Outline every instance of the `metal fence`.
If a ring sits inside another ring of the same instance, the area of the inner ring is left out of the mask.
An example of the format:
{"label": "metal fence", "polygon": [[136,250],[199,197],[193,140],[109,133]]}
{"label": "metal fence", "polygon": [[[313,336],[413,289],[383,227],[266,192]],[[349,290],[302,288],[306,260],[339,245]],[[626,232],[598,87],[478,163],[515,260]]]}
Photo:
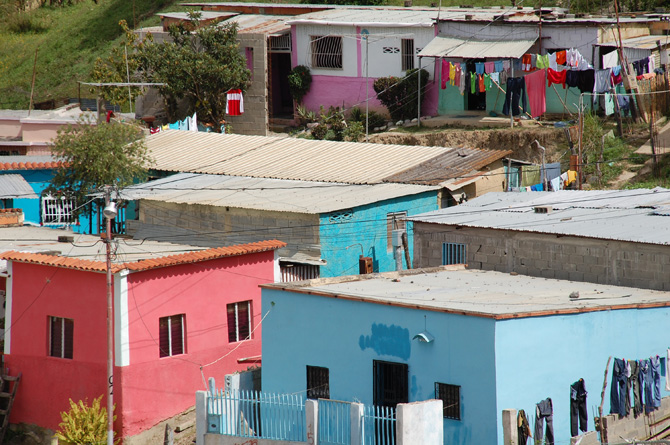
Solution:
{"label": "metal fence", "polygon": [[305,401],[301,395],[263,393],[255,391],[221,390],[210,394],[207,403],[208,425],[208,432],[243,437],[253,437],[276,440],[295,441],[306,441],[306,430]]}
{"label": "metal fence", "polygon": [[395,408],[382,406],[364,406],[363,421],[363,445],[394,445],[396,441],[396,415]]}
{"label": "metal fence", "polygon": [[318,399],[318,428],[319,444],[328,445],[349,445],[351,442],[351,403],[324,399]]}

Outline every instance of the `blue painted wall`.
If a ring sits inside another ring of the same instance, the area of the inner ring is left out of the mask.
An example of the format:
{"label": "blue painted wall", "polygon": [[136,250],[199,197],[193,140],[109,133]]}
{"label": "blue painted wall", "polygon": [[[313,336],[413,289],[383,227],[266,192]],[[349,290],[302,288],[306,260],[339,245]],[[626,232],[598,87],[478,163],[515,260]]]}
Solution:
{"label": "blue painted wall", "polygon": [[[387,249],[387,224],[386,219],[388,213],[406,211],[409,216],[439,209],[437,191],[431,191],[384,201],[354,208],[351,219],[338,222],[330,222],[331,213],[320,215],[320,232],[321,256],[328,263],[320,269],[321,277],[330,277],[357,274],[359,269],[358,261],[361,254],[361,247],[356,243],[361,243],[364,256],[373,257],[374,272],[385,272],[395,270],[395,262],[392,251]],[[412,222],[407,222],[410,259],[413,254],[413,226]],[[403,268],[407,266],[403,255]]]}
{"label": "blue painted wall", "polygon": [[[548,397],[552,399],[554,410],[554,423],[556,443],[569,443],[570,427],[569,386],[580,378],[584,378],[587,390],[588,430],[594,431],[593,412],[599,406],[605,368],[608,358],[643,359],[658,355],[663,357],[670,344],[670,337],[665,328],[670,324],[670,308],[655,308],[606,311],[569,315],[527,318],[497,322],[496,327],[497,413],[498,435],[502,437],[502,409],[522,409],[534,416],[535,404]],[[610,364],[603,412],[609,414],[612,368]],[[669,395],[662,382],[662,397]]]}
{"label": "blue painted wall", "polygon": [[[444,444],[490,444],[496,442],[496,427],[494,329],[494,321],[489,319],[425,311],[288,292],[271,289],[262,289],[262,314],[270,311],[263,323],[263,355],[262,378],[263,391],[287,393],[306,391],[306,365],[329,367],[330,383],[330,398],[373,404],[373,359],[409,364],[409,402],[434,399],[434,384],[438,382],[461,386],[461,420],[444,419]],[[411,337],[424,330],[424,314],[428,331],[435,336],[435,341],[429,344],[421,343]]]}

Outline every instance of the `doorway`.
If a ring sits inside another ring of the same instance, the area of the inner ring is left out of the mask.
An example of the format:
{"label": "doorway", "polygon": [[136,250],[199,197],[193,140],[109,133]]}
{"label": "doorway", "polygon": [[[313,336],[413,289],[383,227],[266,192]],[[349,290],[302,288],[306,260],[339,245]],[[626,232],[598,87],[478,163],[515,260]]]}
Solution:
{"label": "doorway", "polygon": [[[486,92],[479,92],[471,93],[470,85],[466,85],[466,109],[469,111],[486,111]],[[476,63],[484,63],[486,59],[467,59],[466,62],[466,69],[468,73],[472,73],[472,75],[475,75]]]}

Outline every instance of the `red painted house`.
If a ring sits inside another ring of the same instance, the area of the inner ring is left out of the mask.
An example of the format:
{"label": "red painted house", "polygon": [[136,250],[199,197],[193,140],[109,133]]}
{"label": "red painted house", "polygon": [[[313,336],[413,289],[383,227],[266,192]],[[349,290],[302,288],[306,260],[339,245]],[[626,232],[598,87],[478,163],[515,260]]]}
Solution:
{"label": "red painted house", "polygon": [[[261,343],[260,283],[275,282],[279,272],[274,251],[286,244],[275,240],[203,250],[171,244],[169,249],[158,250],[136,241],[119,244],[116,257],[124,262],[113,263],[115,364],[114,371],[114,396],[117,438],[132,436],[193,406],[196,390],[204,389],[207,378],[213,377],[222,382],[225,375],[260,363]],[[76,245],[91,242],[92,236],[61,247],[69,253],[56,255],[12,250],[0,254],[0,259],[7,260],[5,362],[11,376],[22,372],[23,376],[11,415],[11,423],[24,422],[56,430],[61,412],[68,409],[68,400],[92,399],[106,392],[107,335],[106,330],[106,281],[104,255],[87,253],[73,255]],[[149,252],[142,258],[141,250]]]}

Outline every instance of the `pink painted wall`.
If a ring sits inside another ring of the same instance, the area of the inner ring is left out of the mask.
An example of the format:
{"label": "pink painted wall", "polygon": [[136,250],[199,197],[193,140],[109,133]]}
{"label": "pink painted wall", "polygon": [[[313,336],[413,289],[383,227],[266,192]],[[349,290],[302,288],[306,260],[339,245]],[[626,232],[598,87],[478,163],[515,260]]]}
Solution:
{"label": "pink painted wall", "polygon": [[7,137],[16,138],[21,136],[21,127],[20,118],[16,117],[18,118],[12,119],[0,119],[0,137]]}
{"label": "pink painted wall", "polygon": [[[16,375],[22,371],[23,376],[11,414],[11,423],[25,422],[55,429],[60,421],[60,412],[69,409],[68,400],[93,399],[105,391],[106,350],[106,319],[105,274],[95,273],[13,262],[12,297],[11,351],[5,358],[10,375]],[[73,360],[48,357],[48,316],[74,318]]]}
{"label": "pink painted wall", "polygon": [[[345,112],[356,106],[365,112],[366,88],[366,78],[334,76],[313,75],[310,89],[303,100],[303,104],[310,110],[318,111],[322,104],[327,111],[329,106],[344,108]],[[437,109],[439,85],[430,80],[422,108],[422,115],[437,115]],[[373,85],[375,79],[369,77],[369,109],[388,115],[386,108],[377,100]]]}
{"label": "pink painted wall", "polygon": [[[130,365],[114,369],[117,438],[134,435],[194,405],[195,391],[205,389],[203,380],[213,376],[221,386],[227,373],[247,369],[248,364],[238,364],[236,359],[261,355],[261,328],[257,329],[249,340],[230,353],[239,343],[228,343],[226,303],[252,300],[252,329],[262,319],[259,284],[273,281],[274,265],[274,251],[169,267],[129,274],[128,287]],[[12,376],[23,371],[23,378],[11,417],[11,423],[24,422],[55,429],[60,421],[59,413],[69,407],[68,400],[92,399],[105,391],[106,353],[106,307],[104,274],[25,264],[14,262],[13,267],[13,292],[11,352],[5,359]],[[74,356],[73,360],[48,357],[47,319],[49,315],[74,318]],[[159,358],[158,318],[185,313],[186,339],[186,354]],[[228,355],[213,365],[204,367],[202,375],[199,367]]]}
{"label": "pink painted wall", "polygon": [[37,142],[50,141],[57,136],[57,131],[66,125],[61,122],[55,123],[23,123],[22,125],[22,140],[28,142],[36,141]]}

